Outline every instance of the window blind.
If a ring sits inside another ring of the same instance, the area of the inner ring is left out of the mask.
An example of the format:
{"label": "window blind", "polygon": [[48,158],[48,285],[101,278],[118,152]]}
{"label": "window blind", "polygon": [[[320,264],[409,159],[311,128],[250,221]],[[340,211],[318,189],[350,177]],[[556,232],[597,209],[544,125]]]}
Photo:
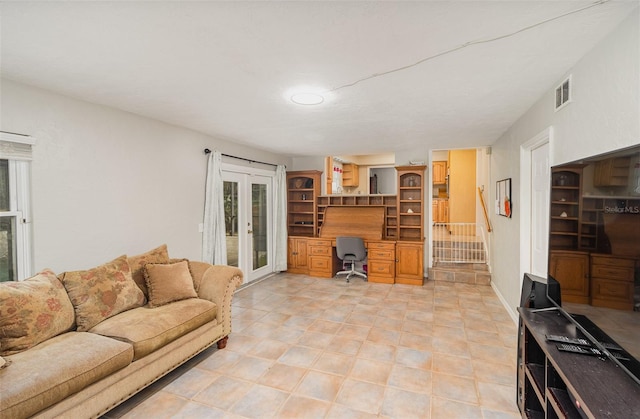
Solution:
{"label": "window blind", "polygon": [[32,145],[36,142],[33,138],[27,135],[3,132],[0,132],[0,159],[19,160],[26,160],[28,161],[32,159]]}

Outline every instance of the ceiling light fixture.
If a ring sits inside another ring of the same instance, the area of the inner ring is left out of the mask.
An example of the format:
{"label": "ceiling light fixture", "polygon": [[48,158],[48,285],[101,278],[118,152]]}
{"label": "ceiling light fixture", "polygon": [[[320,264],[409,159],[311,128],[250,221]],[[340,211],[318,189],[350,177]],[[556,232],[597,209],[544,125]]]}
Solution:
{"label": "ceiling light fixture", "polygon": [[318,105],[324,102],[324,98],[321,94],[315,93],[310,93],[298,93],[291,95],[290,100],[294,103],[300,105]]}

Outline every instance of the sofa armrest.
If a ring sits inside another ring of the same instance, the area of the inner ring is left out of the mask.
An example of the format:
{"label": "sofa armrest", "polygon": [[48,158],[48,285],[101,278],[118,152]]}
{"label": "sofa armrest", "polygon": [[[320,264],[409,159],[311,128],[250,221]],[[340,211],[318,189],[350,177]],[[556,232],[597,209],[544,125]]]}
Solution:
{"label": "sofa armrest", "polygon": [[205,299],[211,301],[217,305],[218,309],[218,318],[223,327],[223,332],[225,336],[231,333],[231,303],[234,292],[243,280],[243,272],[239,269],[235,267],[223,265],[212,265],[202,262],[190,262],[195,288],[199,298]]}

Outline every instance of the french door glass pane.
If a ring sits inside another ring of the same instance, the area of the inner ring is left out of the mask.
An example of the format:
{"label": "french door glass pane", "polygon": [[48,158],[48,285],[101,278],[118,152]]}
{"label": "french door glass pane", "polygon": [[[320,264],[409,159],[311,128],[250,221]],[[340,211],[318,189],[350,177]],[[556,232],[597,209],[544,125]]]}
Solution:
{"label": "french door glass pane", "polygon": [[0,211],[10,211],[10,192],[9,179],[8,160],[0,160]]}
{"label": "french door glass pane", "polygon": [[16,279],[16,262],[15,258],[16,254],[15,249],[15,217],[8,217],[0,217],[0,282],[8,281],[12,281]]}
{"label": "french door glass pane", "polygon": [[263,184],[252,184],[252,221],[253,241],[252,245],[253,251],[253,271],[267,265],[268,258],[267,249],[267,231],[268,226],[267,221],[267,187]]}
{"label": "french door glass pane", "polygon": [[227,265],[238,267],[238,253],[239,249],[238,240],[238,182],[224,181],[223,187],[224,193],[224,201],[225,221],[227,256]]}

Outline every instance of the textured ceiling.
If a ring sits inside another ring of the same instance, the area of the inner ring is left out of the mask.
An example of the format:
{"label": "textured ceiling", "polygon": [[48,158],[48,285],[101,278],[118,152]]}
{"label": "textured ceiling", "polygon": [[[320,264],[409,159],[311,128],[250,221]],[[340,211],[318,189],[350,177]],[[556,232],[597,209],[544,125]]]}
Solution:
{"label": "textured ceiling", "polygon": [[220,138],[287,155],[363,154],[389,152],[417,147],[424,149],[447,149],[490,145],[547,91],[559,83],[565,72],[637,7],[639,1],[611,1],[551,21],[503,39],[468,46],[408,68],[333,91],[321,106],[299,106],[285,99],[285,91],[299,84],[332,89],[454,49],[468,42],[496,38],[589,5],[594,2],[570,1],[264,2],[1,2],[1,69],[3,77],[193,129]]}

